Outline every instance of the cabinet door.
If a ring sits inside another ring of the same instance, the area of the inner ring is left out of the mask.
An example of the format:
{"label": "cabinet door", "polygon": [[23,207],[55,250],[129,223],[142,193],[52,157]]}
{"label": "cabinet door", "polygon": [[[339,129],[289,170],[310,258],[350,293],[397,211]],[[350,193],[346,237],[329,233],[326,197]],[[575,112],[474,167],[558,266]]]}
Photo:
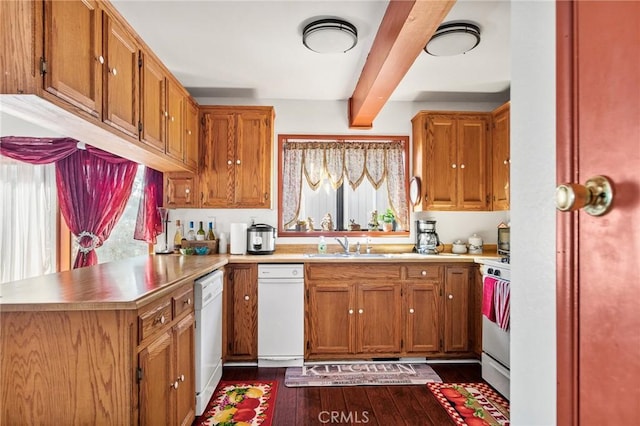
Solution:
{"label": "cabinet door", "polygon": [[173,364],[174,358],[173,336],[171,332],[167,331],[161,335],[141,352],[139,356],[139,366],[142,370],[142,379],[140,383],[139,407],[140,411],[140,425],[169,425],[174,424],[175,402],[174,394],[176,390],[175,385],[175,376]]}
{"label": "cabinet door", "polygon": [[357,320],[356,335],[356,351],[360,353],[396,353],[401,351],[401,344],[402,336],[401,332],[402,322],[401,305],[402,307],[401,285],[396,283],[385,284],[371,283],[359,283],[357,287],[357,305],[356,316]]}
{"label": "cabinet door", "polygon": [[188,98],[184,105],[184,161],[185,165],[196,171],[198,170],[199,153],[198,148],[199,137],[198,114],[198,109],[196,104]]}
{"label": "cabinet door", "polygon": [[271,114],[260,111],[247,110],[236,115],[236,139],[235,156],[233,165],[235,184],[233,188],[233,197],[232,202],[235,207],[242,208],[270,208],[271,204],[270,195],[271,177],[272,138]]}
{"label": "cabinet door", "polygon": [[227,289],[225,289],[227,301],[227,359],[240,360],[257,360],[257,264],[239,264],[228,268],[227,279]]}
{"label": "cabinet door", "polygon": [[405,352],[410,353],[439,352],[440,348],[439,340],[440,340],[439,332],[441,325],[439,303],[440,298],[438,282],[408,282],[406,286],[405,300],[406,330],[406,338]]}
{"label": "cabinet door", "polygon": [[183,144],[183,113],[185,96],[181,89],[181,87],[171,80],[167,78],[167,110],[168,114],[166,122],[167,129],[166,154],[171,157],[182,162],[184,153]]}
{"label": "cabinet door", "polygon": [[458,166],[457,161],[457,146],[456,142],[457,134],[456,120],[450,116],[433,115],[427,118],[426,142],[425,157],[424,161],[426,169],[425,182],[425,200],[427,209],[438,210],[456,210],[457,191],[456,187]]}
{"label": "cabinet door", "polygon": [[214,208],[228,207],[230,203],[228,194],[233,193],[233,174],[235,157],[235,122],[233,114],[225,111],[214,111],[202,113],[203,124],[201,146],[201,160],[199,178],[201,197],[200,207]]}
{"label": "cabinet door", "polygon": [[197,195],[197,179],[194,174],[187,172],[173,172],[166,175],[164,188],[165,200],[164,207],[171,208],[176,208],[180,207],[187,208],[193,208],[198,206],[196,195]]}
{"label": "cabinet door", "polygon": [[506,104],[494,112],[493,119],[492,144],[492,194],[493,210],[508,210],[510,206],[510,104]]}
{"label": "cabinet door", "polygon": [[195,417],[195,357],[194,314],[190,314],[176,325],[174,329],[176,356],[176,381],[180,383],[176,390],[176,423],[174,424],[185,426],[191,425]]}
{"label": "cabinet door", "polygon": [[44,46],[44,58],[47,64],[47,71],[44,75],[44,89],[97,118],[101,118],[102,108],[102,84],[103,62],[107,59],[102,56],[102,19],[98,3],[92,0],[80,1],[45,1],[44,13],[45,17]]}
{"label": "cabinet door", "polygon": [[446,267],[444,302],[444,352],[466,352],[469,348],[469,308],[469,269],[466,267]]}
{"label": "cabinet door", "polygon": [[487,162],[486,158],[487,150],[488,121],[486,117],[460,117],[457,122],[457,189],[457,205],[459,210],[486,210],[488,202],[487,191]]}
{"label": "cabinet door", "polygon": [[139,88],[139,48],[133,36],[105,13],[104,18],[105,35],[104,48],[106,55],[106,72],[104,80],[104,122],[132,137],[138,139],[139,108],[138,104]]}
{"label": "cabinet door", "polygon": [[352,354],[354,350],[354,338],[355,293],[353,285],[336,283],[310,283],[308,289],[308,326],[306,330],[307,348],[307,356],[321,355],[339,355]]}
{"label": "cabinet door", "polygon": [[149,55],[142,53],[141,81],[141,114],[142,128],[140,136],[140,140],[147,145],[159,151],[164,153],[165,146],[165,75],[162,66]]}

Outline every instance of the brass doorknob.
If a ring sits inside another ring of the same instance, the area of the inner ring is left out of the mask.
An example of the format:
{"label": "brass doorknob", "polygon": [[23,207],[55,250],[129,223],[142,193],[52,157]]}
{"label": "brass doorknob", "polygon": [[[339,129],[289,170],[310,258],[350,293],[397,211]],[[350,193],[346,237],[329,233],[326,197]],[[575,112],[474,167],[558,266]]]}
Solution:
{"label": "brass doorknob", "polygon": [[569,183],[560,184],[556,189],[555,200],[556,206],[559,211],[573,211],[584,208],[585,212],[594,216],[599,216],[605,214],[611,206],[613,199],[613,192],[611,183],[605,176],[595,176],[586,181],[585,185]]}

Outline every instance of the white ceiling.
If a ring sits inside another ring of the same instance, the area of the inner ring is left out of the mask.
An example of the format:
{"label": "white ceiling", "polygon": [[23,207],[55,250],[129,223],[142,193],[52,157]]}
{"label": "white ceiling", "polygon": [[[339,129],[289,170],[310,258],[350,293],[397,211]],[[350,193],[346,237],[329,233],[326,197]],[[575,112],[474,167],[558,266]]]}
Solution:
{"label": "white ceiling", "polygon": [[[149,1],[133,0],[112,0],[113,4],[144,40],[194,97],[222,97],[266,99],[347,100],[352,94],[387,6],[388,1],[370,0],[252,0]],[[482,40],[476,48],[466,54],[452,57],[433,57],[423,52],[419,56],[390,99],[397,101],[462,100],[507,100],[510,83],[509,55],[510,1],[458,0],[444,21],[461,20],[474,22],[480,27]],[[325,17],[337,17],[351,22],[358,30],[358,44],[349,52],[338,54],[317,54],[302,45],[302,28],[311,21]]]}

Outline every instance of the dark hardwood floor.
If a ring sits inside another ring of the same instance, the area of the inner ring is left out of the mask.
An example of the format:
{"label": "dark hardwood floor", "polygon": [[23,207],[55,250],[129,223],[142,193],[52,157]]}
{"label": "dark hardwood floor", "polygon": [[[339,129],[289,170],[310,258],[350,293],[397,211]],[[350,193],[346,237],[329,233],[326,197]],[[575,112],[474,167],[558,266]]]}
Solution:
{"label": "dark hardwood floor", "polygon": [[[285,368],[229,367],[224,367],[222,380],[262,380],[277,381],[278,385],[273,426],[348,425],[369,425],[392,426],[408,425],[417,426],[444,426],[455,425],[425,385],[397,386],[308,387],[289,388],[284,385]],[[445,382],[482,382],[480,364],[453,363],[455,364],[430,364]]]}

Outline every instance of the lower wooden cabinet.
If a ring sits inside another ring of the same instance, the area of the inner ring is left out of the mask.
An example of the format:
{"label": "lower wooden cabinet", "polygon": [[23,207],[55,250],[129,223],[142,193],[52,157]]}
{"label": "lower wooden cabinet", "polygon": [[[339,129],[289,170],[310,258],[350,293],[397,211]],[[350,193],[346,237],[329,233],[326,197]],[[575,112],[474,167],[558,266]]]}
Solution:
{"label": "lower wooden cabinet", "polygon": [[102,302],[81,310],[71,303],[68,309],[41,311],[0,311],[0,333],[3,337],[0,343],[0,375],[14,379],[3,381],[0,392],[4,406],[0,413],[0,424],[27,424],[192,425],[195,412],[195,376],[193,280],[186,280],[174,285],[175,290],[163,289],[166,294],[156,297],[151,293],[140,305]]}
{"label": "lower wooden cabinet", "polygon": [[193,309],[193,282],[187,286],[187,292],[184,288],[173,295],[173,319],[167,317],[163,320],[162,313],[157,310],[153,322],[163,326],[157,337],[147,340],[140,352],[138,366],[139,394],[139,409],[140,425],[191,425],[195,417],[195,342],[194,338],[195,317]]}
{"label": "lower wooden cabinet", "polygon": [[225,352],[224,357],[226,361],[257,361],[257,264],[228,264],[225,268],[224,308],[225,316],[224,348]]}
{"label": "lower wooden cabinet", "polygon": [[306,293],[305,329],[306,343],[305,359],[365,358],[411,356],[431,356],[455,358],[472,355],[470,331],[470,266],[451,266],[435,264],[408,264],[404,266],[389,264],[307,264],[305,271]]}

